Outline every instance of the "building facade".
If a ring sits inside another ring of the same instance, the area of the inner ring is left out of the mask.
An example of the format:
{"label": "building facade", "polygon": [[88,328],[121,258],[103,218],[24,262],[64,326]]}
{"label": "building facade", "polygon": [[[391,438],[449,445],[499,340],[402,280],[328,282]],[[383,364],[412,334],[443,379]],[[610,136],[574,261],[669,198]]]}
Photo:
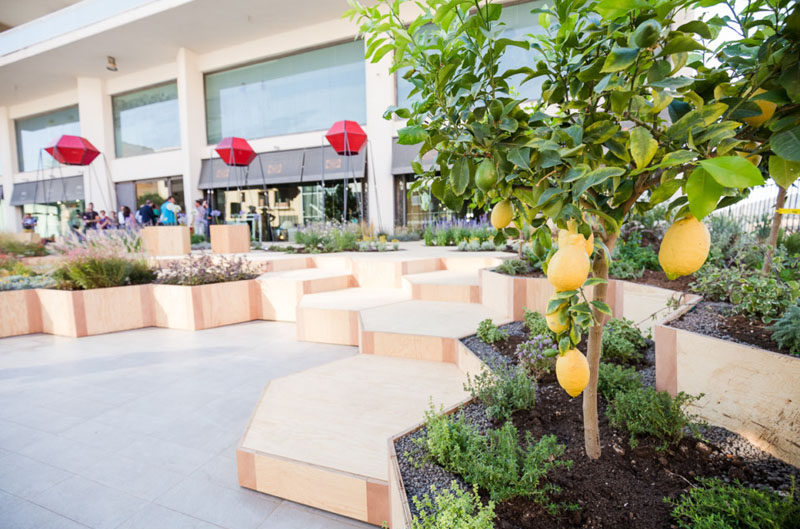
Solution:
{"label": "building facade", "polygon": [[[2,204],[0,231],[20,231],[22,214],[32,212],[39,220],[37,229],[43,237],[65,232],[90,201],[97,210],[116,211],[126,206],[134,210],[147,198],[157,202],[173,195],[186,212],[192,210],[195,199],[206,199],[227,219],[259,215],[275,237],[282,237],[294,226],[329,218],[340,218],[347,200],[348,220],[363,218],[386,233],[401,225],[419,226],[436,214],[426,197],[409,197],[405,191],[413,175],[409,164],[417,149],[396,144],[396,133],[402,122],[382,119],[387,106],[408,102],[410,86],[389,71],[390,56],[375,64],[366,62],[355,24],[340,17],[348,7],[346,0],[82,0],[62,0],[67,7],[47,14],[34,11],[38,0],[29,0],[33,13],[16,20],[13,6],[0,13],[0,22],[12,27],[0,32],[0,177]],[[62,166],[42,150],[63,134],[84,136],[103,153],[88,167]],[[359,156],[338,157],[324,142],[325,131],[337,120],[356,120],[368,135],[368,146]],[[217,143],[226,136],[245,137],[259,155],[248,169],[225,166],[213,150]],[[537,31],[532,2],[510,6],[504,16],[509,31],[520,34]],[[534,96],[539,87],[525,84],[522,94]],[[532,57],[521,55],[508,60],[526,62]]]}

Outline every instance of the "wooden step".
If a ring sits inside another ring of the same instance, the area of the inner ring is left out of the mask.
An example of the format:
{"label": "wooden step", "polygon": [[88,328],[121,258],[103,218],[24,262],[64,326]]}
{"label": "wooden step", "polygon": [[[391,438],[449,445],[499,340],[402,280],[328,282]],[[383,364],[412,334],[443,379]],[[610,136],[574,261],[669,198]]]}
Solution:
{"label": "wooden step", "polygon": [[409,293],[412,299],[418,300],[452,302],[473,303],[480,303],[481,297],[479,278],[477,271],[442,270],[438,271],[403,276],[404,287]]}
{"label": "wooden step", "polygon": [[355,286],[355,278],[346,270],[334,268],[306,268],[262,274],[257,280],[260,285],[263,315],[263,319],[281,321],[296,321],[296,309],[303,296],[316,293],[350,288]]}

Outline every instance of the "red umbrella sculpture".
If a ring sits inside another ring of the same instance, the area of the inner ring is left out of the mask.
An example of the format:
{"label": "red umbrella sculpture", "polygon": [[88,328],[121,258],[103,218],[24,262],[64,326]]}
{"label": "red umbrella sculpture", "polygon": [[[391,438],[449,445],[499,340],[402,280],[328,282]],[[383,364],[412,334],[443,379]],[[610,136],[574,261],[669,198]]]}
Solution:
{"label": "red umbrella sculpture", "polygon": [[328,141],[336,153],[341,156],[345,156],[346,164],[344,179],[344,192],[343,221],[346,222],[347,210],[348,183],[347,178],[349,170],[349,161],[351,156],[358,155],[365,144],[367,140],[367,135],[356,121],[342,120],[334,123],[325,136]]}
{"label": "red umbrella sculpture", "polygon": [[[64,165],[88,167],[101,153],[90,141],[83,137],[72,135],[63,135],[49,147],[44,148],[55,160]],[[108,203],[111,207],[115,207],[109,196],[105,198],[109,198]],[[62,195],[65,194],[63,181],[62,177]],[[49,202],[49,198],[45,197],[45,202]],[[109,180],[110,187],[114,187],[110,180]],[[104,188],[100,185],[101,193]],[[39,176],[37,176],[37,184],[38,186]],[[91,167],[89,167],[90,174],[91,176]],[[39,171],[41,172],[41,161]],[[110,178],[110,173],[106,175]],[[95,173],[94,178],[98,178]]]}

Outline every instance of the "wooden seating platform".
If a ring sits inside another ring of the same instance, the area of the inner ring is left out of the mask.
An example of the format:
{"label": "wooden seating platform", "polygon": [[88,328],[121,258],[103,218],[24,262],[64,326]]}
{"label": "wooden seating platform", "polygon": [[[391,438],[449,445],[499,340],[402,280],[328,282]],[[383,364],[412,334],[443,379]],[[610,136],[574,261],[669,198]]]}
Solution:
{"label": "wooden seating platform", "polygon": [[431,400],[437,405],[452,406],[467,398],[462,386],[466,376],[456,365],[370,355],[357,355],[272,381],[264,391],[237,450],[239,481],[242,486],[378,525],[389,520],[388,461],[387,440],[399,431],[420,421]]}
{"label": "wooden seating platform", "polygon": [[345,269],[335,268],[303,268],[291,270],[267,273],[260,276],[257,280],[261,288],[263,319],[281,321],[296,321],[296,308],[303,296],[315,293],[345,289],[356,286],[356,281],[350,272]]}
{"label": "wooden seating platform", "polygon": [[437,271],[417,274],[405,275],[402,279],[405,288],[410,294],[412,299],[418,300],[460,302],[467,303],[481,303],[479,275],[476,270],[467,271],[451,270],[441,270]]}

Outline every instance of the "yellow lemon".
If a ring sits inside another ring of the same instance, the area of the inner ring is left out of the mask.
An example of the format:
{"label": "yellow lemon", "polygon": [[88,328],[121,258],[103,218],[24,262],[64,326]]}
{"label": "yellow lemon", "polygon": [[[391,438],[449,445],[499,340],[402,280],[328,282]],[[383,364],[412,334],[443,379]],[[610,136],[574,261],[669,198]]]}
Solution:
{"label": "yellow lemon", "polygon": [[568,330],[569,328],[568,320],[565,315],[563,323],[561,320],[561,311],[554,313],[545,315],[546,322],[549,329],[556,334],[560,334]]}
{"label": "yellow lemon", "polygon": [[570,235],[566,245],[560,246],[558,250],[552,257],[548,265],[547,276],[549,281],[559,292],[577,289],[587,280],[591,265],[590,261],[585,249],[585,245],[580,242],[582,235]]}
{"label": "yellow lemon", "polygon": [[710,235],[707,227],[693,216],[688,217],[677,221],[665,232],[659,252],[659,262],[667,277],[671,280],[681,276],[693,274],[703,265],[707,258],[710,248]]}
{"label": "yellow lemon", "polygon": [[507,227],[511,222],[513,218],[513,208],[511,202],[507,198],[497,203],[492,210],[491,215],[491,223],[498,230]]}
{"label": "yellow lemon", "polygon": [[757,146],[756,142],[749,142],[742,145],[743,151],[734,151],[738,156],[746,158],[750,162],[755,166],[758,167],[762,159],[761,155],[755,154],[750,156],[749,152],[754,150]]}
{"label": "yellow lemon", "polygon": [[[761,110],[761,114],[754,116],[743,118],[743,121],[754,128],[758,128],[772,117],[777,107],[775,103],[768,101],[757,99],[752,101],[759,106]],[[753,95],[753,97],[766,92],[764,89],[757,89]]]}
{"label": "yellow lemon", "polygon": [[590,377],[588,361],[584,355],[576,349],[570,349],[563,355],[559,356],[556,362],[556,375],[560,386],[572,397],[576,397],[584,390],[588,383]]}
{"label": "yellow lemon", "polygon": [[[558,243],[559,249],[569,243],[568,237],[571,235],[580,235],[577,231],[571,231],[572,227],[570,230],[560,229],[558,232]],[[593,252],[594,239],[594,235],[591,233],[588,239],[581,235],[580,239],[572,241],[577,243],[579,241],[583,246],[588,256],[591,256]]]}

